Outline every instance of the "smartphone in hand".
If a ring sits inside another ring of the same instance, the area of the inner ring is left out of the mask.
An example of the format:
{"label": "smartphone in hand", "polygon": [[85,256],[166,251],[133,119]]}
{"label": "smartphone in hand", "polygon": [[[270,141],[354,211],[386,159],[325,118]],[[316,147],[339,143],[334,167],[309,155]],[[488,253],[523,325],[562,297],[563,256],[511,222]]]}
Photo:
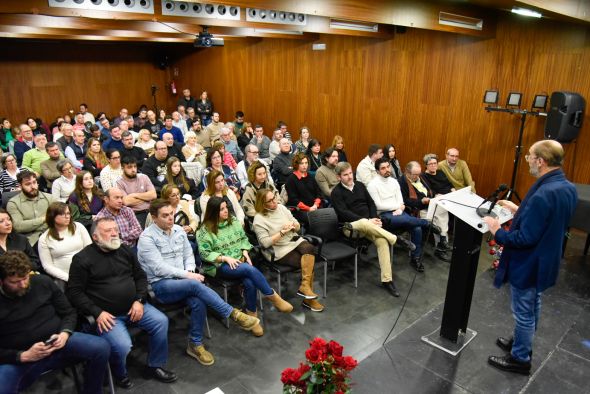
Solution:
{"label": "smartphone in hand", "polygon": [[55,343],[57,341],[58,337],[52,337],[47,340],[43,343],[47,346],[53,345],[53,343]]}

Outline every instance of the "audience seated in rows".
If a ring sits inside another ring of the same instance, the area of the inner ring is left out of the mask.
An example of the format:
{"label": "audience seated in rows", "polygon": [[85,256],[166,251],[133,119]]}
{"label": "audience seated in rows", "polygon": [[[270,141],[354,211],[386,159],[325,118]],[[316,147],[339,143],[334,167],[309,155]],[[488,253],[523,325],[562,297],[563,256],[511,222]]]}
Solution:
{"label": "audience seated in rows", "polygon": [[391,176],[396,179],[400,179],[403,174],[400,164],[396,156],[396,152],[394,144],[389,144],[384,147],[383,151],[385,157],[389,160],[391,168]]}
{"label": "audience seated in rows", "polygon": [[106,156],[109,164],[101,170],[100,175],[100,185],[103,191],[107,192],[110,188],[114,187],[117,181],[122,175],[123,171],[121,164],[121,154],[119,150],[115,149],[111,149],[106,151]]}
{"label": "audience seated in rows", "polygon": [[56,167],[57,171],[60,173],[60,177],[56,179],[52,182],[51,191],[54,200],[63,202],[67,201],[69,197],[73,191],[75,187],[75,177],[73,165],[69,159],[62,159],[57,162]]}
{"label": "audience seated in rows", "polygon": [[336,173],[335,169],[339,159],[338,151],[331,147],[328,147],[322,156],[322,165],[317,170],[315,174],[315,180],[319,187],[322,193],[322,197],[326,199],[330,199],[331,193],[335,186],[339,183],[339,179]]}
{"label": "audience seated in rows", "polygon": [[475,187],[475,183],[472,178],[470,171],[467,164],[464,160],[459,159],[459,150],[455,148],[449,148],[446,153],[446,160],[444,160],[439,163],[439,167],[445,174],[455,189],[459,189],[470,186],[473,193],[476,193]]}
{"label": "audience seated in rows", "polygon": [[344,150],[344,142],[343,138],[339,135],[335,135],[337,136],[334,136],[333,141],[331,147],[337,151],[338,151],[339,157],[339,162],[348,162],[348,160],[346,154]]}
{"label": "audience seated in rows", "polygon": [[165,183],[166,173],[166,165],[168,157],[168,148],[165,142],[161,141],[157,141],[155,145],[155,150],[154,155],[150,156],[144,163],[141,172],[149,178],[157,193],[159,193]]}
{"label": "audience seated in rows", "polygon": [[288,198],[287,205],[296,207],[295,216],[299,221],[305,224],[307,223],[307,212],[316,210],[325,206],[319,187],[313,177],[308,171],[308,157],[302,153],[298,153],[293,156],[292,163],[293,173],[286,179],[285,187]]}
{"label": "audience seated in rows", "polygon": [[103,217],[111,219],[115,221],[119,229],[122,243],[132,248],[136,247],[137,241],[142,232],[142,228],[133,211],[131,208],[124,206],[124,192],[114,186],[105,192],[104,202],[104,206],[98,213],[95,218],[95,221]]}
{"label": "audience seated in rows", "polygon": [[41,266],[36,249],[34,250],[27,238],[15,231],[14,231],[12,219],[9,213],[4,209],[0,207],[0,256],[5,254],[8,251],[21,251],[26,255],[31,265],[31,270],[38,271]]}
{"label": "audience seated in rows", "polygon": [[206,155],[207,153],[204,147],[198,142],[197,137],[194,131],[188,131],[185,136],[186,142],[182,148],[182,152],[187,163],[188,162],[199,162],[204,168],[206,165]]}
{"label": "audience seated in rows", "polygon": [[361,182],[366,186],[368,186],[371,180],[377,176],[377,172],[375,169],[375,162],[383,156],[383,152],[381,146],[377,144],[371,144],[368,149],[368,153],[366,157],[360,161],[357,167],[356,174],[356,179]]}
{"label": "audience seated in rows", "polygon": [[24,169],[18,166],[16,158],[12,153],[4,153],[0,159],[0,164],[3,169],[0,174],[0,194],[2,193],[14,191],[19,190],[19,186],[17,180],[17,175]]}
{"label": "audience seated in rows", "polygon": [[79,216],[76,220],[83,224],[89,230],[92,223],[98,213],[103,208],[104,204],[103,200],[104,194],[97,186],[91,173],[83,170],[76,175],[76,181],[74,190],[68,198],[68,203],[72,204],[78,207],[79,211]]}
{"label": "audience seated in rows", "polygon": [[234,170],[227,166],[222,163],[223,158],[222,153],[218,150],[212,149],[207,153],[206,162],[207,166],[203,173],[203,179],[200,187],[206,189],[208,185],[207,180],[207,175],[213,170],[221,172],[224,176],[226,185],[237,195],[239,195],[240,183],[237,175]]}
{"label": "audience seated in rows", "polygon": [[259,156],[260,152],[257,146],[253,144],[247,144],[244,149],[245,156],[243,160],[239,162],[236,169],[236,173],[240,182],[243,191],[249,181],[248,171],[250,166],[255,162],[260,162],[267,167],[267,172],[269,181],[274,184],[270,176],[266,162],[261,160]]}
{"label": "audience seated in rows", "polygon": [[199,194],[197,187],[193,179],[188,178],[184,170],[181,165],[181,161],[176,157],[172,156],[167,160],[165,184],[174,185],[181,191],[182,198],[188,200],[195,200],[198,198]]}
{"label": "audience seated in rows", "polygon": [[102,170],[109,165],[109,161],[103,149],[99,139],[93,138],[89,138],[87,145],[87,149],[83,164],[83,169],[91,172],[93,177],[99,177]]}
{"label": "audience seated in rows", "polygon": [[250,143],[254,145],[258,148],[259,154],[259,158],[265,160],[269,164],[271,163],[273,158],[270,157],[269,149],[271,142],[270,138],[265,135],[264,134],[263,126],[259,125],[256,125],[254,131],[254,136],[251,140]]}
{"label": "audience seated in rows", "polygon": [[24,153],[22,161],[22,166],[34,172],[39,176],[41,173],[41,163],[49,158],[49,157],[45,149],[47,142],[46,136],[43,134],[37,134],[34,138],[34,147]]}
{"label": "audience seated in rows", "polygon": [[311,139],[307,150],[305,153],[308,158],[308,172],[314,177],[317,170],[322,164],[321,143],[316,139]]}
{"label": "audience seated in rows", "polygon": [[156,190],[146,175],[138,173],[138,168],[136,159],[130,155],[122,158],[122,164],[123,172],[121,177],[117,181],[115,186],[123,193],[123,204],[132,209],[141,227],[144,227],[148,214],[150,202],[157,198]]}

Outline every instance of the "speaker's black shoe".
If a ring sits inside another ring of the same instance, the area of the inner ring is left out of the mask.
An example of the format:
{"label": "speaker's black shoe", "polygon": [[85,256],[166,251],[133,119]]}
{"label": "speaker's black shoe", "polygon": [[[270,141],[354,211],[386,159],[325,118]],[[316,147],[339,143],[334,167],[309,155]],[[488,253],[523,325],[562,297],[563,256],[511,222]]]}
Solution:
{"label": "speaker's black shoe", "polygon": [[488,363],[494,367],[505,371],[517,373],[525,375],[530,375],[531,363],[529,362],[522,362],[514,359],[510,354],[506,356],[489,356]]}
{"label": "speaker's black shoe", "polygon": [[407,239],[401,236],[397,236],[397,241],[396,243],[401,246],[410,251],[414,251],[416,249],[416,245],[414,243]]}
{"label": "speaker's black shoe", "polygon": [[398,291],[393,282],[393,281],[389,282],[382,282],[381,284],[391,295],[395,297],[399,297],[400,295],[399,291]]}
{"label": "speaker's black shoe", "polygon": [[132,388],[134,385],[132,381],[130,380],[128,376],[123,376],[125,377],[119,378],[114,377],[114,383],[119,387],[127,390]]}
{"label": "speaker's black shoe", "polygon": [[504,351],[507,352],[511,352],[513,344],[513,339],[511,336],[510,338],[498,337],[496,341],[496,345]]}
{"label": "speaker's black shoe", "polygon": [[148,367],[146,371],[149,377],[154,378],[160,381],[165,383],[169,383],[173,382],[177,380],[177,376],[174,372],[168,371],[160,367],[155,368],[153,367]]}
{"label": "speaker's black shoe", "polygon": [[441,260],[446,262],[450,262],[451,260],[451,258],[447,255],[446,251],[440,250],[441,249],[436,249],[434,253],[435,256]]}
{"label": "speaker's black shoe", "polygon": [[410,263],[411,266],[418,272],[424,272],[424,267],[421,261],[417,258],[411,258]]}

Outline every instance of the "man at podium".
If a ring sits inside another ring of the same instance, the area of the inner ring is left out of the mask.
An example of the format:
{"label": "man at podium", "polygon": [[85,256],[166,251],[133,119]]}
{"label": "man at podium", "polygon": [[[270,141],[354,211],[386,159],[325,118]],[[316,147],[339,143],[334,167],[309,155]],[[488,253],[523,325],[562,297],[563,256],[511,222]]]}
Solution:
{"label": "man at podium", "polygon": [[509,231],[501,229],[498,220],[490,217],[483,218],[496,241],[504,247],[494,285],[499,288],[504,282],[509,282],[511,287],[511,302],[515,325],[513,338],[498,338],[496,344],[509,354],[505,356],[489,356],[488,363],[502,370],[524,374],[530,374],[533,338],[539,322],[542,292],[556,283],[561,257],[564,236],[577,204],[577,193],[574,185],[567,180],[561,168],[564,156],[563,147],[558,142],[551,140],[542,140],[533,144],[525,158],[528,163],[530,174],[537,179],[519,206],[504,199],[498,203],[515,214]]}

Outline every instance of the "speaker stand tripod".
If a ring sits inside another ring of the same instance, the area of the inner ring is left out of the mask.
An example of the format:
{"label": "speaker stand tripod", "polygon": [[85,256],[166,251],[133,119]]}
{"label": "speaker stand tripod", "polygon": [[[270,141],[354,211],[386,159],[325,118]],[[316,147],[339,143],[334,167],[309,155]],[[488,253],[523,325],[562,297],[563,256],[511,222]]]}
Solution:
{"label": "speaker stand tripod", "polygon": [[522,201],[516,189],[516,184],[518,169],[522,152],[522,143],[526,119],[527,115],[539,116],[541,112],[523,110],[514,108],[489,107],[489,106],[484,109],[489,112],[504,112],[512,114],[521,114],[521,119],[518,140],[515,150],[512,175],[509,189],[504,198],[508,200],[512,200],[514,196],[518,202]]}

